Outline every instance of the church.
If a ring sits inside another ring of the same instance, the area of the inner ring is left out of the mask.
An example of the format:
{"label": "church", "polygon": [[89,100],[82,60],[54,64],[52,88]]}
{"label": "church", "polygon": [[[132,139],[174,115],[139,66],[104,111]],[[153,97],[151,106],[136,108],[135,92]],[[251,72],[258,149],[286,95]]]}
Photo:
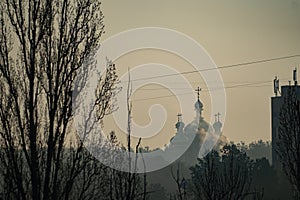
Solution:
{"label": "church", "polygon": [[197,162],[197,158],[205,156],[208,152],[214,149],[218,151],[221,147],[230,142],[228,140],[222,133],[222,124],[220,121],[220,113],[215,114],[215,121],[213,125],[211,125],[206,121],[202,115],[203,108],[204,108],[203,104],[200,99],[200,93],[201,89],[198,87],[196,91],[197,93],[197,99],[194,105],[195,113],[195,117],[193,121],[186,125],[183,121],[183,114],[177,114],[178,120],[176,124],[175,123],[176,132],[174,136],[170,139],[170,143],[166,146],[164,159],[167,161],[173,160],[177,157],[180,161],[188,163],[193,164]]}

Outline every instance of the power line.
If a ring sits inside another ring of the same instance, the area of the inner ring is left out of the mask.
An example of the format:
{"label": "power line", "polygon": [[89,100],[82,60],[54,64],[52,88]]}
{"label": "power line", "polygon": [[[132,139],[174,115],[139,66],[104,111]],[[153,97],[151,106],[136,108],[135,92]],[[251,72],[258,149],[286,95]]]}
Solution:
{"label": "power line", "polygon": [[[238,86],[238,87],[243,86],[253,86],[259,84],[267,83],[271,83],[273,81],[258,81],[256,82],[242,81],[239,82],[237,81],[231,83],[239,83],[241,84],[234,85],[223,87],[222,84],[219,88],[218,86],[219,89],[228,88],[234,88]],[[141,88],[137,90],[141,90],[147,91],[164,90],[168,90],[172,89],[177,90],[182,90],[191,89],[187,87],[161,87],[159,88]],[[283,81],[287,80],[289,79],[280,79]],[[267,86],[271,86],[271,84],[269,85],[264,85]],[[205,89],[204,89],[204,91],[209,91]],[[227,84],[225,83],[224,83],[225,85]],[[215,87],[214,89],[216,89]]]}
{"label": "power line", "polygon": [[279,60],[289,59],[291,58],[300,57],[300,54],[294,54],[296,55],[292,55],[279,57],[272,58],[259,60],[247,62],[244,62],[235,64],[220,66],[216,68],[208,68],[197,70],[188,71],[177,73],[168,74],[156,76],[149,77],[143,78],[139,78],[131,80],[132,81],[148,80],[150,79],[167,77],[181,75],[194,73],[199,72],[215,70],[221,69],[225,69],[237,67],[246,66],[254,64],[263,63]]}
{"label": "power line", "polygon": [[[228,89],[244,87],[269,87],[272,85],[267,85],[264,83],[269,83],[272,81],[260,81],[258,82],[243,84],[236,85],[224,87],[214,88],[214,90],[223,89]],[[174,94],[161,96],[146,98],[133,100],[133,102],[140,101],[151,100],[156,99],[167,98],[181,95],[194,94],[194,92],[188,92],[186,93],[181,93],[176,95]],[[206,89],[203,89],[204,92],[208,92],[210,90]],[[265,85],[256,85],[258,84],[263,84]]]}

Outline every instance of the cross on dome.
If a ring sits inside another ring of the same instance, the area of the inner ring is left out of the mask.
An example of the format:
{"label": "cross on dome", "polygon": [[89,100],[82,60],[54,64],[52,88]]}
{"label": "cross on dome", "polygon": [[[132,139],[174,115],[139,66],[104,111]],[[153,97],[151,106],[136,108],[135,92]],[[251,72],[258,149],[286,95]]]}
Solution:
{"label": "cross on dome", "polygon": [[197,98],[199,101],[200,97],[200,91],[202,91],[202,89],[198,86],[199,87],[195,90],[197,93]]}
{"label": "cross on dome", "polygon": [[220,122],[220,116],[221,114],[219,112],[213,116],[215,116],[215,122]]}
{"label": "cross on dome", "polygon": [[200,100],[200,92],[202,89],[198,86],[199,87],[195,90],[197,93],[197,100],[195,104],[195,108],[197,112],[200,112],[199,114],[201,115],[201,112],[203,110],[203,105],[201,101]]}
{"label": "cross on dome", "polygon": [[177,130],[177,133],[183,133],[183,129],[185,125],[182,121],[182,114],[180,113],[178,113],[177,118],[178,116],[178,121],[175,126]]}
{"label": "cross on dome", "polygon": [[182,114],[180,113],[177,114],[178,120],[178,122],[182,122]]}

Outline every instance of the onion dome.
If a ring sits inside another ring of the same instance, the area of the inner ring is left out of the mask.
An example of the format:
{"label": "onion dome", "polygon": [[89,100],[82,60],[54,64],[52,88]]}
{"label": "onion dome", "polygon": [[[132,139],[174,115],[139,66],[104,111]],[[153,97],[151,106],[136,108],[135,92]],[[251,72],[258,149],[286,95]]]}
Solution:
{"label": "onion dome", "polygon": [[203,110],[203,106],[202,102],[198,99],[195,104],[195,109],[198,110]]}
{"label": "onion dome", "polygon": [[214,122],[213,127],[215,131],[215,133],[221,133],[222,123],[221,124],[220,120],[219,116],[220,118],[220,113],[216,114],[215,115],[215,124]]}
{"label": "onion dome", "polygon": [[185,125],[183,122],[180,121],[176,123],[175,126],[177,130],[183,130],[183,129]]}

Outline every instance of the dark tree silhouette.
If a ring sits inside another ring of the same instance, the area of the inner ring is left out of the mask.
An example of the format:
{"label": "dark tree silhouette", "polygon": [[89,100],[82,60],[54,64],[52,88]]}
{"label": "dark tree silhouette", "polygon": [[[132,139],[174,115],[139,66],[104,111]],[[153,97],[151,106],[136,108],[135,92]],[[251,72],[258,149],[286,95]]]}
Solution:
{"label": "dark tree silhouette", "polygon": [[297,86],[289,90],[287,95],[285,96],[279,119],[280,119],[280,124],[278,130],[278,140],[276,152],[282,165],[282,169],[286,175],[290,182],[294,186],[295,194],[296,199],[300,198],[300,103],[299,98],[297,95]]}
{"label": "dark tree silhouette", "polygon": [[[143,181],[146,181],[145,177],[142,178],[140,174],[134,173],[123,172],[112,168],[109,168],[107,172],[109,176],[109,181],[108,185],[109,189],[109,196],[108,196],[110,200],[122,200],[126,199],[133,200],[139,200],[146,199],[146,188],[145,190],[146,185],[143,184]],[[115,163],[113,164],[122,165],[127,163],[128,161],[126,156],[124,156],[124,150],[127,149],[118,142],[114,132],[111,132],[110,139],[111,142],[114,146],[113,154],[109,153],[110,155],[114,157]],[[135,146],[138,148],[139,145]],[[136,151],[137,153],[137,148]]]}
{"label": "dark tree silhouette", "polygon": [[[129,172],[125,172],[110,168],[108,172],[109,176],[109,200],[145,200],[147,192],[146,187],[147,187],[146,180],[146,172],[143,177],[137,173],[137,158],[140,148],[141,138],[139,138],[138,142],[135,147],[135,150],[132,149],[131,134],[131,122],[132,118],[131,114],[132,108],[131,98],[132,90],[132,84],[130,78],[130,72],[128,72],[129,76],[127,92],[127,125],[128,123],[127,132],[128,134],[127,139],[127,143],[126,147],[122,145],[118,142],[117,137],[114,131],[110,132],[109,138],[111,147],[109,147],[109,155],[111,158],[112,165],[119,166],[123,166],[119,168]],[[135,157],[129,155],[133,152],[137,153]],[[101,104],[103,109],[104,106]]]}
{"label": "dark tree silhouette", "polygon": [[147,199],[152,200],[156,200],[158,199],[163,200],[167,200],[168,198],[167,192],[166,191],[164,187],[160,184],[151,184],[149,187],[149,194]]}
{"label": "dark tree silhouette", "polygon": [[264,157],[268,159],[270,162],[272,155],[272,150],[271,143],[270,141],[266,141],[258,140],[259,141],[252,142],[244,148],[244,150],[247,154],[252,160],[264,158]]}
{"label": "dark tree silhouette", "polygon": [[192,180],[191,184],[192,190],[196,199],[245,199],[249,195],[253,195],[249,191],[251,180],[252,162],[246,154],[237,149],[236,145],[227,145],[223,147],[221,153],[221,157],[218,152],[213,150],[202,159],[198,159],[198,164],[191,168],[192,174]]}
{"label": "dark tree silhouette", "polygon": [[180,162],[178,162],[174,164],[176,165],[177,163],[176,170],[176,174],[174,173],[172,165],[171,168],[171,173],[172,177],[176,184],[176,195],[174,195],[174,198],[177,199],[181,200],[185,200],[187,196],[187,181],[182,173],[181,169],[182,167]]}
{"label": "dark tree silhouette", "polygon": [[[71,124],[72,120],[72,93],[74,89],[74,81],[83,63],[87,57],[93,58],[94,51],[99,45],[100,38],[104,30],[103,19],[99,1],[83,0],[79,1],[75,0],[5,0],[0,2],[0,139],[1,151],[0,164],[1,168],[0,183],[4,185],[0,189],[0,195],[7,199],[54,199],[85,198],[98,197],[95,189],[105,185],[99,183],[100,179],[105,184],[106,168],[100,164],[84,150],[82,141],[73,139],[72,144],[68,146],[67,138],[72,132]],[[98,105],[107,105],[99,108],[101,117],[109,112],[111,93],[107,93],[115,83],[113,78],[106,76],[101,85],[105,86],[107,96],[99,98]],[[90,183],[97,179],[97,184]],[[97,93],[102,96],[101,89]]]}

